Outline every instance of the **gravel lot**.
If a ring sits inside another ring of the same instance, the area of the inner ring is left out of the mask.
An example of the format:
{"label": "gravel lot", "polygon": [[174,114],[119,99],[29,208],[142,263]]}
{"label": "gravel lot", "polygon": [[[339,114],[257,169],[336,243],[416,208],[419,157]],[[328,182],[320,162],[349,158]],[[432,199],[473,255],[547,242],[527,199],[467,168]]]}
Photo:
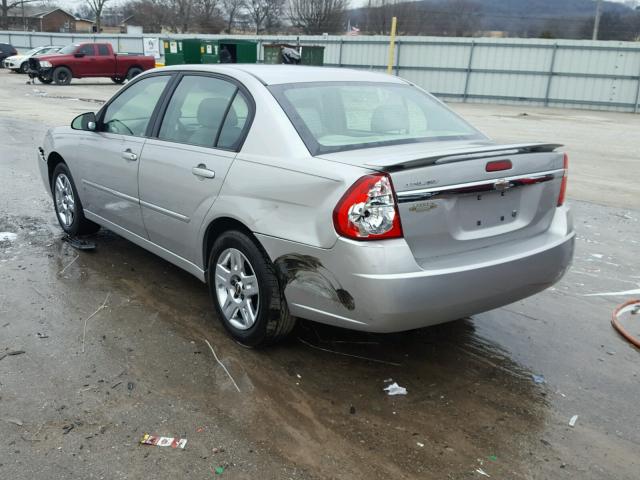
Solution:
{"label": "gravel lot", "polygon": [[[452,107],[489,135],[501,141],[541,140],[566,144],[571,160],[569,195],[579,236],[573,268],[557,286],[525,301],[445,325],[403,334],[369,335],[303,322],[290,341],[265,351],[247,350],[230,341],[213,313],[205,286],[179,269],[109,232],[100,232],[94,253],[78,252],[64,242],[35,164],[35,151],[48,127],[67,123],[79,113],[96,109],[119,88],[108,81],[75,81],[68,87],[25,84],[26,77],[0,70],[0,232],[17,233],[16,240],[0,240],[0,479],[90,478],[373,479],[471,479],[476,478],[533,479],[638,479],[640,436],[638,412],[640,353],[614,333],[608,321],[615,306],[632,297],[625,295],[585,295],[638,289],[640,285],[640,158],[640,115],[454,103]],[[184,451],[137,444],[144,433],[187,438]],[[407,397],[389,397],[382,390],[388,377],[408,389]],[[239,394],[207,348],[206,338],[239,384]],[[579,415],[574,428],[568,425],[573,415]],[[26,353],[2,357],[13,350]],[[107,300],[103,309],[83,324]]]}

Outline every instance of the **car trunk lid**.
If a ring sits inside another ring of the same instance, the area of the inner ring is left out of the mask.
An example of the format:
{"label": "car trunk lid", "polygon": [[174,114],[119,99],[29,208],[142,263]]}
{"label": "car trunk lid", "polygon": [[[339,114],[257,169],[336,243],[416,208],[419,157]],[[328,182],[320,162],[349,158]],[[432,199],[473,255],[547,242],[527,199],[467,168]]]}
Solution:
{"label": "car trunk lid", "polygon": [[549,228],[556,208],[563,175],[563,154],[554,150],[561,145],[543,143],[496,145],[488,142],[464,145],[447,143],[425,151],[424,145],[404,146],[393,156],[393,148],[387,147],[323,155],[324,159],[360,165],[365,168],[390,173],[395,189],[404,236],[416,259],[421,265],[448,255],[471,251],[541,234]]}

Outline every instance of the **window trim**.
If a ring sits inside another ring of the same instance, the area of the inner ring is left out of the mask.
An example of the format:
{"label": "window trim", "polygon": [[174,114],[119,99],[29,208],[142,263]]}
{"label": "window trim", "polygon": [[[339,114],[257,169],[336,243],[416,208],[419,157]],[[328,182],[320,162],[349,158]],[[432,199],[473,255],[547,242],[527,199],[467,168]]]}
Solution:
{"label": "window trim", "polygon": [[285,91],[291,89],[319,87],[327,85],[343,86],[364,85],[377,86],[381,85],[396,86],[405,86],[409,88],[417,88],[411,84],[399,84],[388,82],[359,81],[355,82],[343,81],[323,81],[319,82],[305,82],[268,85],[267,88],[276,100],[284,112],[312,156],[356,150],[390,146],[441,141],[472,140],[483,140],[487,138],[472,125],[451,109],[434,97],[420,89],[416,90],[432,99],[436,103],[441,105],[457,118],[470,127],[475,134],[432,137],[418,137],[411,139],[404,139],[364,143],[351,145],[325,146],[319,143],[295,108],[285,96]]}
{"label": "window trim", "polygon": [[[159,109],[156,113],[155,121],[153,123],[153,128],[149,136],[159,141],[183,145],[194,146],[229,152],[239,152],[243,146],[254,119],[256,110],[255,101],[253,97],[245,86],[239,81],[233,77],[215,72],[208,72],[193,70],[178,72],[171,86],[171,90],[164,93],[164,98]],[[210,146],[194,145],[189,143],[163,139],[159,137],[159,132],[170,102],[175,92],[183,78],[189,76],[199,76],[215,78],[230,83],[236,87],[236,89],[230,99],[219,127],[215,139],[214,144]],[[222,129],[225,123],[229,110],[239,91],[243,94],[248,106],[248,116],[244,126],[234,148],[223,148],[217,146]]]}
{"label": "window trim", "polygon": [[141,138],[151,138],[151,133],[155,124],[155,119],[158,113],[160,107],[163,103],[166,97],[172,92],[171,88],[175,82],[177,75],[173,72],[156,72],[138,76],[121,89],[117,94],[108,100],[100,109],[96,115],[97,121],[97,131],[101,133],[114,133],[104,131],[104,117],[109,106],[128,90],[141,81],[152,77],[165,76],[170,78],[161,94],[160,98],[156,103],[152,112],[144,135],[140,136],[121,133],[115,134],[128,137]]}

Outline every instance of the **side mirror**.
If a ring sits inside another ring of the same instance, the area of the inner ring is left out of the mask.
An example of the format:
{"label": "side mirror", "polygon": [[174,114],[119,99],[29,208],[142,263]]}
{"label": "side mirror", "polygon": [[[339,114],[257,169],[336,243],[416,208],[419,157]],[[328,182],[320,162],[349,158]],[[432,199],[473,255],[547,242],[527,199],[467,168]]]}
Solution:
{"label": "side mirror", "polygon": [[81,58],[85,56],[85,54],[83,53],[78,52],[74,54],[74,57],[79,58]]}
{"label": "side mirror", "polygon": [[78,116],[73,120],[71,124],[71,128],[75,130],[92,131],[96,131],[97,122],[95,114],[92,112],[88,112]]}

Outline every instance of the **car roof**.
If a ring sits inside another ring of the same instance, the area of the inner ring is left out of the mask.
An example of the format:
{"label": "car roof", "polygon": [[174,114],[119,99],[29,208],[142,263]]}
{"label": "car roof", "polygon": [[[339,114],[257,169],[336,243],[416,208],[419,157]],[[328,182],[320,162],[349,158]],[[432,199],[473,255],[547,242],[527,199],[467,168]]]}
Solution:
{"label": "car roof", "polygon": [[326,82],[330,81],[345,82],[370,82],[405,83],[407,82],[395,76],[363,70],[359,70],[343,68],[319,67],[294,65],[238,64],[206,64],[202,65],[179,65],[162,68],[169,70],[190,70],[220,72],[227,71],[231,76],[233,71],[240,71],[245,72],[259,79],[263,84],[268,85],[315,82]]}

